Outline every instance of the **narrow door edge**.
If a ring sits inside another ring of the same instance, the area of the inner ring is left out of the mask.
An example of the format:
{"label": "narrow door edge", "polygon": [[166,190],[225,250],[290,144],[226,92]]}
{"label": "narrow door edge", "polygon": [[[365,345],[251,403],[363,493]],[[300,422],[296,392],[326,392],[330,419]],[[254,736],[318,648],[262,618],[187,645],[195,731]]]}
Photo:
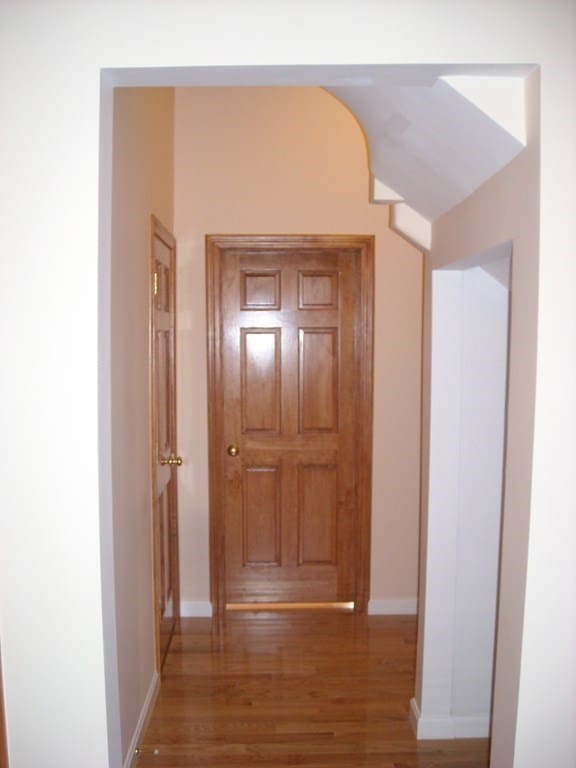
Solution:
{"label": "narrow door edge", "polygon": [[366,236],[360,255],[360,293],[359,320],[361,328],[358,365],[359,369],[357,406],[358,410],[358,423],[362,425],[359,436],[358,465],[358,499],[359,533],[356,540],[357,554],[355,596],[355,612],[366,613],[370,594],[372,493],[373,433],[373,371],[374,349],[374,298],[375,240],[374,236]]}
{"label": "narrow door edge", "polygon": [[[149,418],[148,432],[149,436],[150,488],[150,515],[152,539],[151,551],[153,562],[152,574],[153,584],[152,592],[153,602],[155,667],[157,674],[161,673],[163,661],[161,649],[160,622],[158,607],[158,572],[159,553],[157,549],[159,524],[156,500],[156,420],[155,389],[156,367],[154,350],[155,342],[154,298],[156,291],[155,272],[154,241],[157,237],[171,249],[174,262],[176,257],[176,240],[174,236],[155,214],[150,215],[148,270],[148,358],[149,362],[148,369],[149,378],[148,382]],[[171,543],[176,578],[173,587],[173,596],[175,615],[175,625],[177,626],[180,619],[180,590],[178,528],[178,523],[176,520],[176,537]],[[173,291],[173,304],[175,309],[176,301],[174,280]],[[176,328],[173,328],[173,342],[175,345]],[[175,356],[174,348],[171,354]]]}
{"label": "narrow door edge", "polygon": [[221,393],[221,332],[219,319],[221,308],[221,263],[220,236],[206,235],[206,279],[208,386],[208,441],[209,477],[210,595],[213,617],[222,618],[225,612],[225,571],[224,548],[225,535],[219,479],[222,471],[222,464],[219,447],[223,439],[221,414],[222,410],[222,403],[216,401],[215,393]]}

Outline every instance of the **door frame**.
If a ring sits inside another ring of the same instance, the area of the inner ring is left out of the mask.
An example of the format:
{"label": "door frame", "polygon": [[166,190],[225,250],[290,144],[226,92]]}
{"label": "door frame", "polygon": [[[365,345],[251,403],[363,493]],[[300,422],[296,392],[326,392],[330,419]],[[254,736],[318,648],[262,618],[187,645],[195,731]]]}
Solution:
{"label": "door frame", "polygon": [[214,616],[223,617],[226,604],[226,565],[225,561],[226,537],[222,482],[224,463],[223,386],[221,309],[222,305],[222,253],[233,245],[279,252],[289,247],[300,248],[337,248],[355,250],[359,261],[360,293],[356,320],[361,332],[356,332],[356,418],[357,428],[356,463],[358,524],[355,528],[355,612],[366,613],[370,586],[372,463],[373,405],[374,267],[374,235],[331,235],[206,235],[207,342],[208,370],[209,515],[210,523],[210,595]]}

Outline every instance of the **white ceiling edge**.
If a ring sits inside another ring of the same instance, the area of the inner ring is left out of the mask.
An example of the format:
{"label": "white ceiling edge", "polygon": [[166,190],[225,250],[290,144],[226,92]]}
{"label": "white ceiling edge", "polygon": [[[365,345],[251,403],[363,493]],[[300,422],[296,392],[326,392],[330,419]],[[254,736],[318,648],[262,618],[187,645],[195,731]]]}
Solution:
{"label": "white ceiling edge", "polygon": [[389,205],[404,202],[404,198],[390,187],[385,184],[373,175],[371,177],[371,202],[375,204],[385,204]]}
{"label": "white ceiling edge", "polygon": [[524,146],[526,145],[525,90],[525,78],[513,77],[471,75],[450,75],[440,78],[487,115]]}
{"label": "white ceiling edge", "polygon": [[421,82],[423,77],[430,83],[441,77],[450,75],[499,76],[525,78],[534,68],[533,64],[460,63],[438,64],[404,64],[340,65],[225,65],[157,67],[153,66],[128,68],[109,66],[101,70],[102,84],[107,87],[176,87],[237,86],[241,87],[292,86],[311,86],[328,88],[334,86],[374,86],[383,83],[409,84],[414,81]]}
{"label": "white ceiling edge", "polygon": [[390,228],[420,250],[429,252],[431,247],[432,237],[432,227],[431,223],[415,210],[405,203],[398,203],[390,207]]}

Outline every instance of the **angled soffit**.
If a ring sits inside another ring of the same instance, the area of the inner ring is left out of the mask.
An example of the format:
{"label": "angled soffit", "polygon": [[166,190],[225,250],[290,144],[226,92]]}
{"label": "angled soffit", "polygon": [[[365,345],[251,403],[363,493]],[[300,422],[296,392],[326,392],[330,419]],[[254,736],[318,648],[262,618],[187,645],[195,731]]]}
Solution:
{"label": "angled soffit", "polygon": [[364,130],[369,150],[373,202],[392,204],[390,226],[424,251],[430,248],[432,222],[461,202],[518,155],[525,145],[525,120],[524,81],[527,71],[498,72],[466,71],[449,72],[449,68],[416,66],[395,72],[393,77],[383,77],[327,88],[352,111]]}

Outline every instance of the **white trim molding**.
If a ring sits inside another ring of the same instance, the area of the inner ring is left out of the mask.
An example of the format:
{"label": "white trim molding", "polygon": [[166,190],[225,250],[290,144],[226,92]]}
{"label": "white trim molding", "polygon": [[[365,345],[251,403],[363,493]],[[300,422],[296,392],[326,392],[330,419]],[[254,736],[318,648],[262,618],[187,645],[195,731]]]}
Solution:
{"label": "white trim molding", "polygon": [[160,677],[157,671],[155,671],[138,720],[127,754],[124,761],[123,768],[132,768],[136,761],[137,755],[136,751],[149,720],[160,688]]}
{"label": "white trim molding", "polygon": [[490,717],[487,715],[479,715],[477,716],[453,716],[452,719],[454,727],[454,738],[488,738],[490,734]]}
{"label": "white trim molding", "polygon": [[413,697],[410,702],[410,709],[409,716],[411,725],[418,740],[435,739],[480,738],[487,738],[490,734],[490,719],[489,715],[468,716],[450,715],[435,717],[424,717],[416,701]]}
{"label": "white trim molding", "polygon": [[386,599],[369,599],[368,610],[369,615],[417,615],[417,598],[388,598]]}
{"label": "white trim molding", "polygon": [[371,190],[371,203],[376,204],[382,204],[386,205],[395,204],[400,202],[404,202],[404,198],[391,188],[375,177],[371,174],[371,181],[372,185]]}
{"label": "white trim molding", "polygon": [[432,226],[431,222],[406,203],[401,202],[390,206],[389,221],[389,226],[392,230],[421,251],[429,252],[431,248],[432,236]]}
{"label": "white trim molding", "polygon": [[181,618],[212,617],[212,606],[210,601],[181,601],[180,606],[180,614]]}

